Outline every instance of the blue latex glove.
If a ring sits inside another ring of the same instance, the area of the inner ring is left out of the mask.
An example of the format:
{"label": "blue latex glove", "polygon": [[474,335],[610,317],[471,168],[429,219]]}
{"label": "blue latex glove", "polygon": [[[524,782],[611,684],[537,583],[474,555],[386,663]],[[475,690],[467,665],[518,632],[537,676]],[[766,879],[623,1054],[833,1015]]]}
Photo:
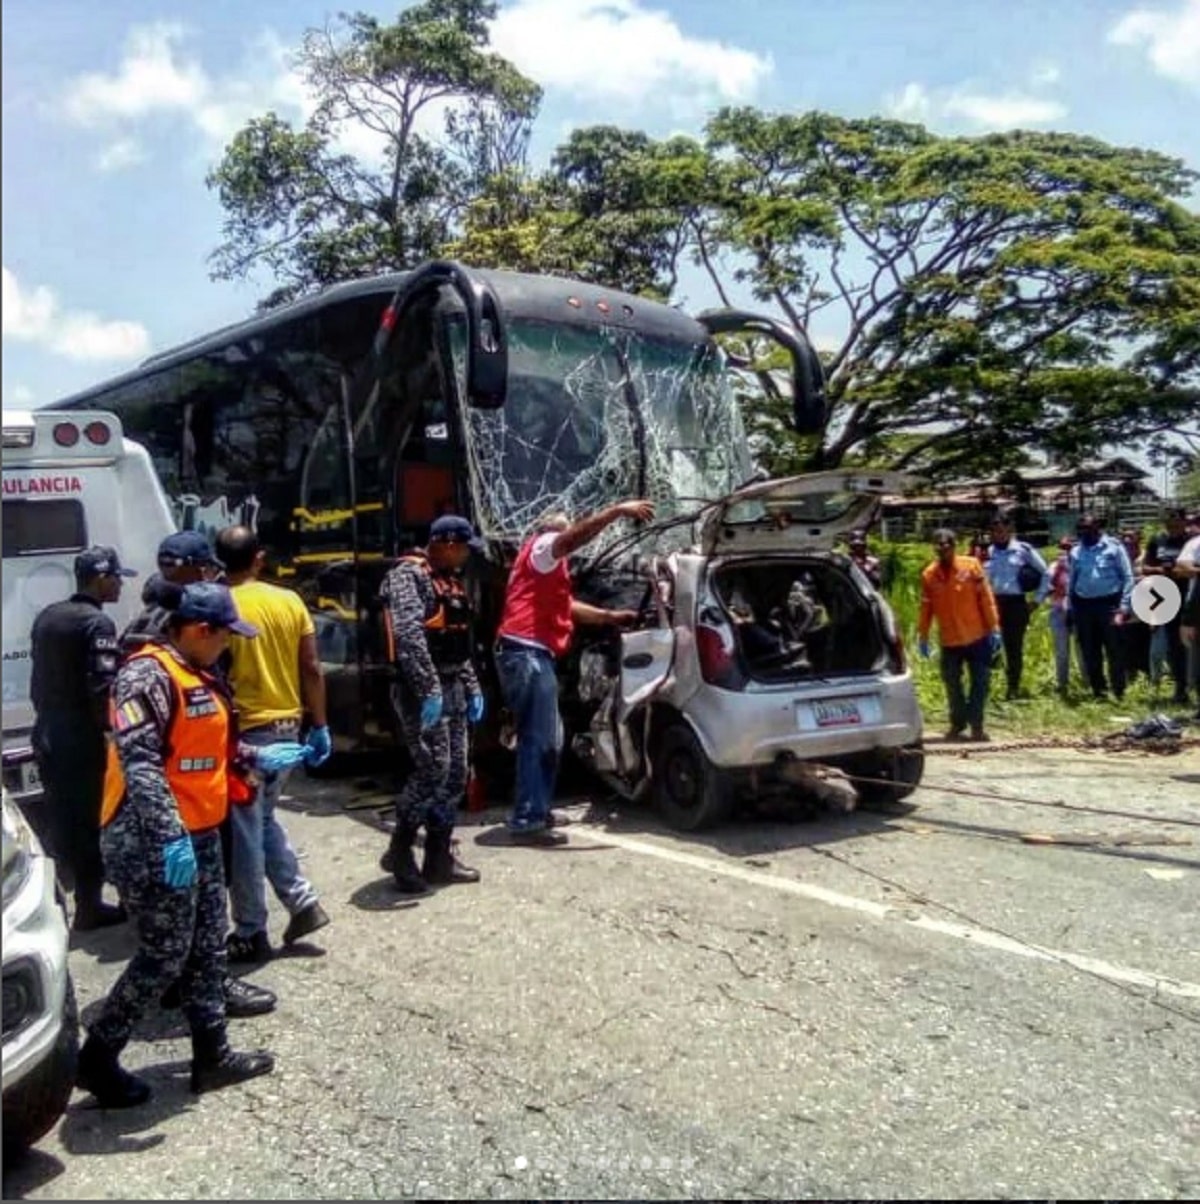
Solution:
{"label": "blue latex glove", "polygon": [[930,643],[926,640],[921,640],[918,647],[921,658],[926,660],[930,658],[931,654]]}
{"label": "blue latex glove", "polygon": [[437,724],[441,719],[443,710],[443,700],[441,694],[425,698],[421,705],[420,719],[422,731],[428,730]]}
{"label": "blue latex glove", "polygon": [[306,764],[314,767],[323,764],[332,754],[332,742],[328,726],[312,727],[306,740],[304,757]]}
{"label": "blue latex glove", "polygon": [[193,885],[197,876],[197,864],[191,839],[188,835],[184,835],[163,846],[164,864],[164,882],[173,889],[185,889]]}
{"label": "blue latex glove", "polygon": [[485,701],[482,694],[473,694],[468,697],[467,710],[467,715],[468,719],[471,724],[477,724],[483,719],[485,712]]}
{"label": "blue latex glove", "polygon": [[281,741],[260,748],[257,753],[256,764],[261,771],[267,774],[277,774],[300,764],[305,758],[306,746],[293,741]]}
{"label": "blue latex glove", "polygon": [[1003,644],[1001,633],[997,632],[992,632],[989,638],[988,650],[993,657],[1001,652]]}

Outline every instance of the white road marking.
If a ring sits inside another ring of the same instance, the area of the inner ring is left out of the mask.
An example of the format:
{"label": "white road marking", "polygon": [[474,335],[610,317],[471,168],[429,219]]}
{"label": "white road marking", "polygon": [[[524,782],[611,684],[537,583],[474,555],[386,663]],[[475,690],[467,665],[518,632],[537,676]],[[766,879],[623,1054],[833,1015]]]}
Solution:
{"label": "white road marking", "polygon": [[1200,985],[1108,962],[1100,959],[1016,940],[979,927],[922,916],[913,919],[903,916],[894,905],[879,903],[845,894],[817,885],[786,878],[628,836],[573,827],[571,841],[581,838],[600,844],[613,845],[630,852],[670,862],[711,874],[717,874],[753,885],[810,899],[827,905],[861,913],[874,919],[901,922],[909,927],[969,942],[974,945],[1033,960],[1067,964],[1115,982],[1139,986],[1163,995],[1200,1000]]}

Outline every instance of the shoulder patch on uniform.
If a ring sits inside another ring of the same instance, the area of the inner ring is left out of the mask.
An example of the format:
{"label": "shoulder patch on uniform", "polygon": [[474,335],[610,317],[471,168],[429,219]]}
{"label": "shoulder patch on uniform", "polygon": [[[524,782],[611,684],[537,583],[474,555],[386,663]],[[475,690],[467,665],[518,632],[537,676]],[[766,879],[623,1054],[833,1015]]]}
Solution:
{"label": "shoulder patch on uniform", "polygon": [[137,699],[132,699],[119,706],[116,710],[114,724],[116,731],[124,732],[140,726],[148,722],[149,717],[145,706]]}
{"label": "shoulder patch on uniform", "polygon": [[119,649],[118,641],[115,636],[97,636],[94,640],[94,646],[97,650],[106,651],[115,651]]}

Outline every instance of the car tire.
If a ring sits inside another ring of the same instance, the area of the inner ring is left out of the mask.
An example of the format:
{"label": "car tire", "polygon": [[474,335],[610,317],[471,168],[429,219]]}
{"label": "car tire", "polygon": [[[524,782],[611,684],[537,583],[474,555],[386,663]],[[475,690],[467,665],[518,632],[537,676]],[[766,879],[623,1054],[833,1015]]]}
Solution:
{"label": "car tire", "polygon": [[67,978],[62,1030],[50,1055],[17,1085],[3,1094],[3,1159],[5,1164],[20,1157],[53,1128],[64,1112],[75,1085],[79,1046],[78,1010],[72,980]]}
{"label": "car tire", "polygon": [[697,831],[715,826],[728,818],[732,811],[734,799],[731,784],[726,774],[710,763],[692,729],[675,722],[664,731],[653,757],[654,800],[657,810],[671,827],[683,831]]}
{"label": "car tire", "polygon": [[857,775],[879,780],[872,782],[854,782],[860,804],[866,808],[892,806],[908,798],[917,788],[923,778],[925,755],[921,744],[892,750],[883,757],[857,765],[853,772]]}

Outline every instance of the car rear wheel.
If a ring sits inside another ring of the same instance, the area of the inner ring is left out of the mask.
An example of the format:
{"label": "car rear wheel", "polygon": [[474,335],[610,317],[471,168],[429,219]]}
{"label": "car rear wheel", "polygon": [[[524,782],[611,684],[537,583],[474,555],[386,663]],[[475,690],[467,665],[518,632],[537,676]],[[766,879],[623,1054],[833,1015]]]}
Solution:
{"label": "car rear wheel", "polygon": [[686,726],[676,723],[666,729],[659,743],[653,762],[655,804],[666,822],[677,830],[696,831],[717,825],[727,819],[733,808],[733,793],[727,776],[709,761],[694,733]]}
{"label": "car rear wheel", "polygon": [[67,979],[62,1030],[52,1052],[18,1084],[3,1093],[3,1159],[6,1164],[22,1155],[55,1125],[64,1112],[75,1084],[78,1055],[78,1012],[72,981]]}

